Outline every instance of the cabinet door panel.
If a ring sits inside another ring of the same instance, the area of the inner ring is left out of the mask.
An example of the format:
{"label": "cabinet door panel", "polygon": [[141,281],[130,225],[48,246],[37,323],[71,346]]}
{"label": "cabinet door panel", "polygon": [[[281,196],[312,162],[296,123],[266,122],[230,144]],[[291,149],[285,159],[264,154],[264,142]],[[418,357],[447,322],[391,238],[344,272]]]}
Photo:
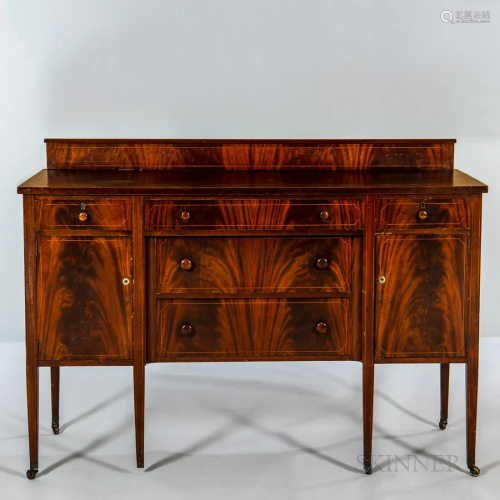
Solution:
{"label": "cabinet door panel", "polygon": [[[131,241],[127,238],[55,238],[38,238],[37,296],[39,355],[40,360],[89,359],[130,359],[132,355],[131,309],[132,287],[130,276],[131,268]],[[130,284],[124,285],[123,278],[129,278]]]}
{"label": "cabinet door panel", "polygon": [[467,258],[467,236],[437,236],[417,235],[413,236],[391,235],[378,235],[377,240],[377,266],[378,276],[376,288],[376,357],[457,357],[466,355],[465,316],[466,312]]}

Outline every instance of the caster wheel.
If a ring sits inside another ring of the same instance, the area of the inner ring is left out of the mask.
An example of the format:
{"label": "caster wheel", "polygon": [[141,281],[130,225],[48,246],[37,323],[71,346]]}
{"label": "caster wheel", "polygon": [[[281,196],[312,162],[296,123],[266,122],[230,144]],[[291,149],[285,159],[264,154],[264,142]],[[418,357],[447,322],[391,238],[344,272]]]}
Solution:
{"label": "caster wheel", "polygon": [[441,419],[439,422],[439,427],[441,430],[445,430],[447,426],[447,420]]}
{"label": "caster wheel", "polygon": [[53,433],[56,435],[58,435],[60,431],[59,426],[58,424],[53,423],[52,426]]}
{"label": "caster wheel", "polygon": [[31,480],[35,479],[38,471],[33,469],[29,469],[28,471],[27,469],[26,475],[29,480]]}
{"label": "caster wheel", "polygon": [[370,466],[364,466],[364,470],[366,475],[371,475],[372,473],[372,467]]}
{"label": "caster wheel", "polygon": [[479,467],[475,466],[469,466],[470,475],[473,477],[477,477],[480,475],[480,471]]}

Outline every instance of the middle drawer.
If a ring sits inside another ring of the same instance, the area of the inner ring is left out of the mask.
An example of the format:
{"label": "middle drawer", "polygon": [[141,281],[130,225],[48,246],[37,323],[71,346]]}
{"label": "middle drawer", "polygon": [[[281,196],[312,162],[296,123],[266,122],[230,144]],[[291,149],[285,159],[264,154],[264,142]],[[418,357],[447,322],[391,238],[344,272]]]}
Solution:
{"label": "middle drawer", "polygon": [[342,294],[349,293],[351,289],[351,278],[352,237],[308,238],[267,238],[263,237],[241,238],[208,238],[158,238],[156,242],[156,290],[158,294],[201,294],[266,293],[317,293]]}

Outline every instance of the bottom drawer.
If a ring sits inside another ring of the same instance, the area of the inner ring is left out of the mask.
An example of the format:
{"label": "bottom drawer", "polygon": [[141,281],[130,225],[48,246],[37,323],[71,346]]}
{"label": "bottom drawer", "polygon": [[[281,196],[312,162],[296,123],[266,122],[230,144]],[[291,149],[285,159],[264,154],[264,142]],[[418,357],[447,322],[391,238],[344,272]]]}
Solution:
{"label": "bottom drawer", "polygon": [[349,309],[350,299],[327,298],[306,300],[302,299],[223,299],[206,301],[179,299],[158,301],[157,358],[202,356],[230,357],[319,356],[340,356],[349,354]]}

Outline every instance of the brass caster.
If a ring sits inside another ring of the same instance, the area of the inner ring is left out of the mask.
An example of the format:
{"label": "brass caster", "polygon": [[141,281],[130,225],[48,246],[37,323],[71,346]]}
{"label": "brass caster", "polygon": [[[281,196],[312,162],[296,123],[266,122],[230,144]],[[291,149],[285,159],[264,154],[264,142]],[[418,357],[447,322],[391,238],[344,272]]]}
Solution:
{"label": "brass caster", "polygon": [[52,417],[52,425],[51,425],[53,432],[55,435],[59,434],[60,431],[59,426],[59,417],[60,416],[56,415]]}
{"label": "brass caster", "polygon": [[469,466],[470,475],[473,477],[478,477],[480,474],[480,470],[478,466],[472,465],[473,466]]}
{"label": "brass caster", "polygon": [[29,469],[28,471],[27,469],[26,475],[29,480],[31,480],[35,479],[37,474],[38,470],[33,469]]}
{"label": "brass caster", "polygon": [[364,469],[366,475],[371,475],[372,473],[372,467],[367,465],[366,466],[365,464]]}
{"label": "brass caster", "polygon": [[447,419],[441,419],[439,422],[439,427],[441,430],[445,430],[447,426]]}

